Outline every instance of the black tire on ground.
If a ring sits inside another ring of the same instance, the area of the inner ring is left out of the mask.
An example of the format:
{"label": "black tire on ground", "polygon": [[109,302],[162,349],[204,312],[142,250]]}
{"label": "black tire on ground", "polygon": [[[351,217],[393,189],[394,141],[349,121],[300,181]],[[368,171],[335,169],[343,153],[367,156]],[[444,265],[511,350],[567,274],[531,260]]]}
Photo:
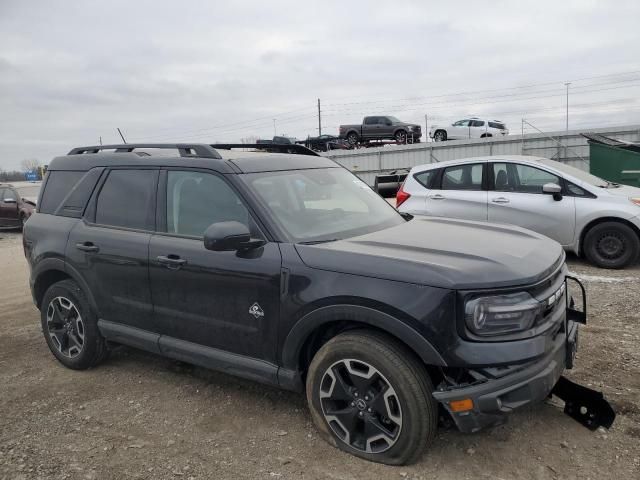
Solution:
{"label": "black tire on ground", "polygon": [[608,221],[597,224],[588,231],[584,239],[584,253],[587,259],[592,263],[601,268],[618,269],[623,268],[636,262],[640,254],[640,239],[637,233],[629,226],[619,222],[613,221]]}
{"label": "black tire on ground", "polygon": [[394,135],[394,137],[397,143],[403,144],[407,143],[408,139],[406,130],[398,130]]}
{"label": "black tire on ground", "polygon": [[433,136],[434,141],[438,142],[441,141],[446,141],[447,139],[447,132],[444,130],[437,130],[434,134],[434,138]]}
{"label": "black tire on ground", "polygon": [[406,347],[392,338],[380,333],[363,330],[357,330],[338,335],[321,347],[314,357],[309,368],[306,385],[307,400],[315,424],[323,437],[328,443],[356,456],[372,461],[392,465],[401,465],[414,462],[434,440],[437,428],[437,404],[432,395],[433,387],[426,368]]}
{"label": "black tire on ground", "polygon": [[108,355],[107,345],[98,328],[96,315],[82,290],[74,280],[64,280],[51,285],[44,295],[41,306],[41,318],[42,330],[49,348],[55,357],[65,366],[72,369],[81,370],[94,367],[104,360]]}
{"label": "black tire on ground", "polygon": [[359,140],[359,137],[357,133],[353,132],[352,132],[348,134],[346,138],[349,143],[354,146],[358,144]]}

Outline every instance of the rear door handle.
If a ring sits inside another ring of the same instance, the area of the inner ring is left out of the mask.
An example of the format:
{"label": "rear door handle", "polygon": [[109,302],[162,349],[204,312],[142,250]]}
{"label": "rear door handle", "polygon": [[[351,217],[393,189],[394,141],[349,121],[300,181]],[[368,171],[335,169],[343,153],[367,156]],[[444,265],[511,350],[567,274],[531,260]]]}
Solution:
{"label": "rear door handle", "polygon": [[509,203],[510,201],[508,198],[504,197],[496,197],[498,198],[493,198],[492,201],[493,203],[504,204]]}
{"label": "rear door handle", "polygon": [[157,259],[158,263],[164,265],[168,268],[177,270],[183,265],[187,263],[187,260],[181,258],[177,255],[172,254],[165,256],[158,256]]}
{"label": "rear door handle", "polygon": [[86,252],[97,252],[99,251],[99,247],[91,242],[83,242],[81,243],[76,243],[76,248],[79,250]]}
{"label": "rear door handle", "polygon": [[446,198],[443,195],[439,194],[434,194],[436,195],[431,195],[427,198],[429,198],[433,200],[442,200]]}

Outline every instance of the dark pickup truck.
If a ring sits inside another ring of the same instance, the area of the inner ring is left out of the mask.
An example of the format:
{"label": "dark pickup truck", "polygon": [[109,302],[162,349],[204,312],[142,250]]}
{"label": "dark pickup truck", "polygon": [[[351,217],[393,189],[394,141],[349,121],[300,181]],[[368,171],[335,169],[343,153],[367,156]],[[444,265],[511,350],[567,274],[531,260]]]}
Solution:
{"label": "dark pickup truck", "polygon": [[392,116],[368,116],[363,119],[362,124],[340,125],[339,130],[339,138],[345,139],[353,145],[364,141],[392,139],[399,143],[415,143],[419,142],[422,135],[421,127],[420,125],[403,122]]}

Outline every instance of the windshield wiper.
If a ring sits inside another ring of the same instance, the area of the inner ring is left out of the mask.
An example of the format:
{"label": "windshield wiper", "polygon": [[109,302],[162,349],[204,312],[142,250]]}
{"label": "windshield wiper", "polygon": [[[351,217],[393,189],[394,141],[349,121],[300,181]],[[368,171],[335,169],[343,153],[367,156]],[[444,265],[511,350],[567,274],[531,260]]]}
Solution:
{"label": "windshield wiper", "polygon": [[308,241],[298,242],[299,244],[306,245],[312,245],[326,243],[341,240],[340,238],[335,238],[331,239],[327,239]]}

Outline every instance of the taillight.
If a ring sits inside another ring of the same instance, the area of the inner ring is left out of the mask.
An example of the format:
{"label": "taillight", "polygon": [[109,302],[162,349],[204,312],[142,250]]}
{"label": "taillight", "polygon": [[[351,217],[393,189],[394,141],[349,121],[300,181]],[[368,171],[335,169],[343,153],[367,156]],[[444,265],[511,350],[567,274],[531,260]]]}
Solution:
{"label": "taillight", "polygon": [[404,182],[403,182],[397,192],[396,197],[396,208],[397,208],[408,199],[411,195],[405,191],[403,190],[404,184]]}

